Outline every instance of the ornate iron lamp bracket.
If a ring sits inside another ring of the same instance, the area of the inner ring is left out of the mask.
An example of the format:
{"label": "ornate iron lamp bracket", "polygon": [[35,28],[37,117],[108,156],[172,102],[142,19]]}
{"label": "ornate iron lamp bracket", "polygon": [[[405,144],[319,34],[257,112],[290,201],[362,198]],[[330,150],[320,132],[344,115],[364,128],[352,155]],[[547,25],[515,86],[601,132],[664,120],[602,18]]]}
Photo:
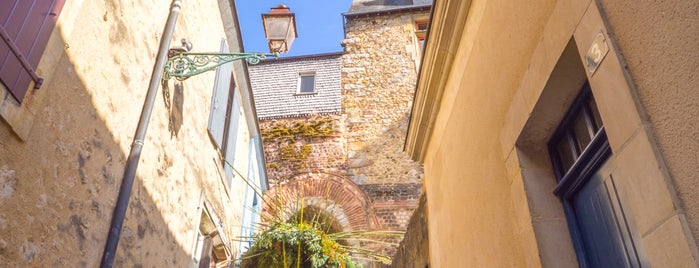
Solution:
{"label": "ornate iron lamp bracket", "polygon": [[197,53],[183,52],[179,49],[171,49],[169,53],[167,61],[164,68],[164,73],[163,80],[168,80],[173,77],[178,80],[182,81],[194,76],[208,71],[213,70],[222,65],[233,61],[245,59],[250,64],[257,64],[262,60],[268,57],[278,57],[280,53]]}

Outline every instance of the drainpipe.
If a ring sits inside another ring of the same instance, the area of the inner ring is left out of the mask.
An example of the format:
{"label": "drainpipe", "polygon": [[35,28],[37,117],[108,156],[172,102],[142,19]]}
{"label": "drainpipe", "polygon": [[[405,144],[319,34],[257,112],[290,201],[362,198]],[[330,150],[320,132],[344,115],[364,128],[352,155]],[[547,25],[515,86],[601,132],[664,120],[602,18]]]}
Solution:
{"label": "drainpipe", "polygon": [[112,219],[107,240],[102,257],[100,267],[105,268],[111,268],[113,264],[132,189],[137,168],[152,110],[155,101],[162,77],[165,63],[167,59],[170,43],[174,30],[178,15],[182,5],[182,0],[173,0],[167,20],[160,42],[159,49],[153,69],[149,86],[131,148],[126,164],[124,173]]}

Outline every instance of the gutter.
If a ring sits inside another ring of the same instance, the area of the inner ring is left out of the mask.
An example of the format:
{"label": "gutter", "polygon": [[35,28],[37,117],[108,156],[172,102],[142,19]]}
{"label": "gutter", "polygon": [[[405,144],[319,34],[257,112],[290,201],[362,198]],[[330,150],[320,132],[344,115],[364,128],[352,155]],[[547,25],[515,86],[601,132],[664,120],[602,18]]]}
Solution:
{"label": "gutter", "polygon": [[168,55],[170,44],[174,31],[179,13],[182,6],[182,0],[173,0],[171,5],[170,10],[161,38],[158,52],[151,76],[150,82],[130,152],[126,162],[125,169],[116,204],[113,214],[106,243],[101,260],[100,267],[105,268],[112,268],[127,210],[137,168],[144,142],[153,107],[162,78],[164,68]]}

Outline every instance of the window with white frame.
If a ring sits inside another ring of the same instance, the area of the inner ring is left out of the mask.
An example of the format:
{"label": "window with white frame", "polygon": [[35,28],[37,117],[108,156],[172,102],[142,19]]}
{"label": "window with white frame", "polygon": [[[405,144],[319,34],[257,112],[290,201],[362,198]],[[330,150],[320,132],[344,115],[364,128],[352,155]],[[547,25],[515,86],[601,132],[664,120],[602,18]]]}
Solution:
{"label": "window with white frame", "polygon": [[314,72],[303,72],[299,73],[298,85],[297,94],[309,94],[316,93],[315,88],[315,77],[316,73]]}
{"label": "window with white frame", "polygon": [[215,268],[230,267],[233,261],[233,256],[228,245],[229,242],[222,231],[223,226],[218,216],[209,209],[210,207],[205,203],[201,205],[198,229],[195,232],[196,238],[194,242],[189,268]]}
{"label": "window with white frame", "polygon": [[247,176],[248,180],[248,187],[246,187],[243,211],[239,251],[239,257],[250,248],[251,248],[253,244],[252,237],[255,235],[256,225],[259,220],[259,214],[261,210],[261,197],[257,194],[262,192],[266,187],[264,184],[265,179],[262,165],[262,153],[257,149],[261,141],[259,136],[255,136],[250,141],[249,158],[248,163],[249,163]]}

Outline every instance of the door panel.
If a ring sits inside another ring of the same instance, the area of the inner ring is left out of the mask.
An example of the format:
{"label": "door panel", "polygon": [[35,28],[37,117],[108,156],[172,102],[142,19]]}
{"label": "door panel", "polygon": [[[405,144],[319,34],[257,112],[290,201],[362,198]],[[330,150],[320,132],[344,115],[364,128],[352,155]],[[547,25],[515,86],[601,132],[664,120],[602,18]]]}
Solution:
{"label": "door panel", "polygon": [[641,267],[638,255],[634,246],[616,189],[614,181],[609,172],[611,164],[608,160],[600,169],[593,173],[579,191],[570,198],[571,203],[579,229],[585,255],[586,262],[589,267]]}

